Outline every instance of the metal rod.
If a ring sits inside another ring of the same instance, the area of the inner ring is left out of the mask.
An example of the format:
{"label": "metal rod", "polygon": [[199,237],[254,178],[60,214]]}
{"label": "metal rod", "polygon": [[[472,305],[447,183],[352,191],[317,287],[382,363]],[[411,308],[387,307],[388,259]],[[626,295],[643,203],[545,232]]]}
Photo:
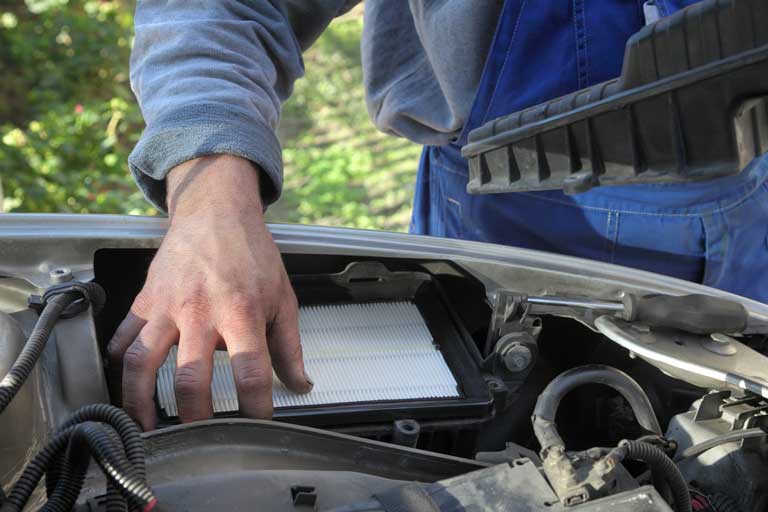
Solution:
{"label": "metal rod", "polygon": [[567,307],[573,307],[593,310],[610,311],[624,311],[624,305],[619,302],[605,302],[556,297],[542,297],[528,296],[526,301],[531,304]]}

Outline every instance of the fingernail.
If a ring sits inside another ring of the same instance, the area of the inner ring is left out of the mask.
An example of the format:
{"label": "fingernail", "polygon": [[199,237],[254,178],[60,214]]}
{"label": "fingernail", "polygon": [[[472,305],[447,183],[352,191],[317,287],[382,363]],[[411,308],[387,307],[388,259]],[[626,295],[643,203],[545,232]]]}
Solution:
{"label": "fingernail", "polygon": [[307,374],[306,369],[304,372],[304,377],[306,381],[310,384],[310,389],[314,387],[314,382],[312,378]]}

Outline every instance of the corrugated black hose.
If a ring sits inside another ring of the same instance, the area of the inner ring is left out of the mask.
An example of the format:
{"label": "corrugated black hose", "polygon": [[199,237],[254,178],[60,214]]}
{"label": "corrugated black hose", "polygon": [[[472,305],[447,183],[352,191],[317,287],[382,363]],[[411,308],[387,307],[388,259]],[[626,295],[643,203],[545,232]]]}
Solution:
{"label": "corrugated black hose", "polygon": [[[92,455],[108,478],[107,510],[111,512],[119,512],[151,509],[157,503],[146,482],[145,451],[138,427],[123,411],[107,404],[96,404],[80,408],[64,423],[43,449],[38,452],[22,473],[8,496],[0,495],[0,511],[21,511],[45,473],[48,500],[42,510],[46,512],[67,512],[72,509],[82,488],[89,461]],[[0,384],[0,414],[4,411],[29,376],[43,351],[58,318],[70,318],[92,307],[95,315],[104,306],[106,296],[103,290],[98,284],[73,281],[50,287],[43,296],[30,298],[30,306],[38,310],[40,315],[31,335],[8,373]]]}
{"label": "corrugated black hose", "polygon": [[43,351],[54,326],[64,309],[79,298],[78,294],[70,293],[53,297],[47,304],[40,316],[29,338],[15,362],[0,384],[0,414],[4,411],[29,376]]}
{"label": "corrugated black hose", "polygon": [[86,283],[74,282],[55,286],[46,291],[42,299],[40,315],[30,336],[10,370],[0,382],[0,414],[4,411],[29,376],[43,351],[56,322],[60,317],[83,311],[90,305],[96,310],[101,308],[105,301],[105,292],[97,283]]}
{"label": "corrugated black hose", "polygon": [[53,491],[49,493],[48,500],[42,510],[44,512],[70,512],[80,493],[90,457],[94,458],[106,476],[111,487],[120,493],[122,503],[129,502],[132,510],[144,510],[154,505],[154,496],[143,478],[138,477],[136,470],[128,460],[119,437],[112,427],[104,423],[84,422],[72,427],[63,463],[57,464],[57,475],[53,481],[48,482],[51,472],[46,473],[47,487],[53,487]]}
{"label": "corrugated black hose", "polygon": [[[81,408],[70,417],[62,426],[65,427],[85,421],[96,421],[108,423],[113,427],[119,436],[128,459],[133,465],[139,478],[145,480],[146,476],[145,461],[145,451],[143,442],[140,435],[140,431],[132,419],[121,410],[112,406],[104,404],[95,404]],[[110,483],[108,484],[106,506],[107,512],[124,512],[127,508],[126,502],[118,488]]]}
{"label": "corrugated black hose", "polygon": [[671,458],[658,447],[649,443],[634,441],[623,441],[617,449],[623,458],[645,462],[650,468],[653,476],[662,480],[668,484],[674,503],[674,507],[677,512],[691,512],[692,508],[690,494],[687,483],[682,474]]}
{"label": "corrugated black hose", "polygon": [[[150,510],[156,502],[154,495],[144,479],[138,476],[136,469],[129,461],[121,444],[115,441],[109,432],[110,426],[103,423],[87,422],[77,425],[72,433],[70,444],[79,445],[80,450],[87,449],[98,464],[110,483],[118,489],[128,502],[130,509],[143,510]],[[80,488],[74,497],[74,501],[79,494]]]}
{"label": "corrugated black hose", "polygon": [[90,460],[89,450],[80,443],[73,443],[71,436],[64,455],[55,460],[47,472],[45,480],[48,500],[42,508],[40,512],[70,512],[74,505],[82,489]]}
{"label": "corrugated black hose", "polygon": [[[81,472],[85,466],[76,455],[84,453],[94,458],[101,468],[111,486],[117,489],[128,502],[131,509],[148,511],[155,505],[156,500],[144,477],[144,461],[137,468],[126,454],[123,438],[110,424],[104,422],[86,421],[67,426],[54,435],[44,448],[37,453],[24,470],[0,509],[3,512],[21,512],[44,474],[52,468],[57,469],[49,488],[53,488],[44,511],[70,511],[82,488]],[[126,414],[113,406],[102,404],[84,408],[101,412],[107,408],[112,409],[104,417]],[[79,418],[98,416],[86,410]],[[139,455],[137,447],[133,446],[132,455],[135,459]],[[67,462],[57,463],[66,454]]]}

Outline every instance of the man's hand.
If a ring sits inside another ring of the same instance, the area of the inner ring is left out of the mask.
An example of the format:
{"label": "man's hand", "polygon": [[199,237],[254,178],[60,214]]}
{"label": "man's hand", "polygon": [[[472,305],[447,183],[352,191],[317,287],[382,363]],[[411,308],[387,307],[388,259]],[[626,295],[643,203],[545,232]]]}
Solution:
{"label": "man's hand", "polygon": [[297,392],[310,392],[313,383],[305,374],[299,337],[297,302],[277,249],[265,225],[259,190],[259,173],[249,161],[232,156],[213,156],[190,161],[172,170],[167,179],[170,228],[150,268],[145,285],[108,346],[113,368],[123,368],[122,381],[123,408],[147,430],[155,427],[156,417],[153,399],[157,372],[173,344],[179,344],[174,384],[180,419],[187,422],[212,416],[211,385],[214,349],[225,346],[230,356],[241,412],[248,417],[269,418],[272,413],[272,366],[285,386]]}

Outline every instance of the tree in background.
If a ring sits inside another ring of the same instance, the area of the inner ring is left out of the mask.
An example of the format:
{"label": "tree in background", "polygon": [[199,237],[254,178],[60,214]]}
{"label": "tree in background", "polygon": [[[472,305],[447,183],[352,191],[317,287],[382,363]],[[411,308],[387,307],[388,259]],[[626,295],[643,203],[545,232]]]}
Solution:
{"label": "tree in background", "polygon": [[[8,6],[0,4],[0,66],[3,76],[0,87],[0,208],[4,211],[157,214],[135,187],[127,168],[127,158],[144,125],[130,89],[127,69],[132,39],[132,2],[117,0],[28,0]],[[336,21],[305,56],[307,76],[296,84],[294,95],[284,107],[280,136],[284,149],[286,189],[283,198],[267,212],[270,221],[402,230],[407,226],[419,147],[378,133],[370,124],[364,107],[359,45],[362,28],[361,8]]]}
{"label": "tree in background", "polygon": [[29,0],[0,8],[0,66],[4,77],[0,85],[0,171],[4,192],[3,207],[4,211],[155,213],[131,182],[127,172],[126,159],[143,126],[128,83],[127,64],[130,51],[132,28],[132,12],[128,2],[103,1]]}

